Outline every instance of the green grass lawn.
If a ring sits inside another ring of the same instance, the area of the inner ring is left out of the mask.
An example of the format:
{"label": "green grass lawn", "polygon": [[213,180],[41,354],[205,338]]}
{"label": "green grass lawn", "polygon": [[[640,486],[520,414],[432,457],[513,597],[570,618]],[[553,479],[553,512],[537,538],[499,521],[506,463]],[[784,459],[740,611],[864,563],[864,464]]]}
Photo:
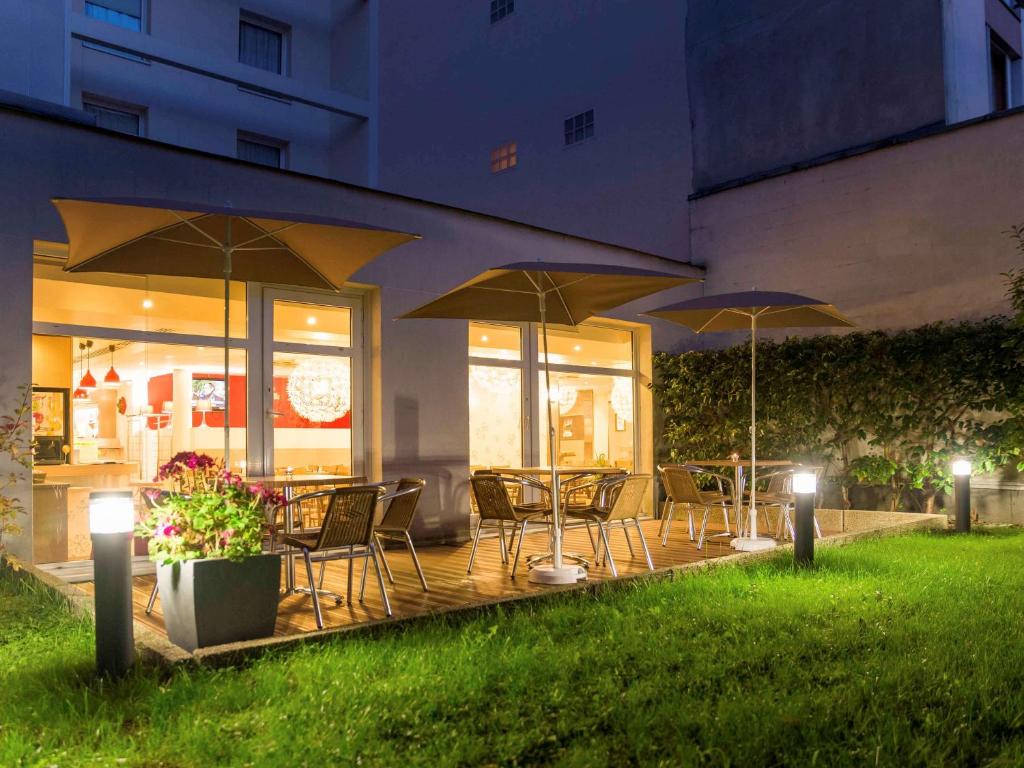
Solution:
{"label": "green grass lawn", "polygon": [[396,632],[384,631],[264,656],[242,667],[216,670],[141,671],[116,685],[93,679],[91,628],[67,615],[54,600],[0,577],[0,766],[445,765],[837,765],[1024,765],[1024,530],[999,528],[965,537],[923,533],[820,550],[815,570],[796,573],[785,555],[763,564],[606,589],[599,596],[571,595],[453,618],[428,620]]}

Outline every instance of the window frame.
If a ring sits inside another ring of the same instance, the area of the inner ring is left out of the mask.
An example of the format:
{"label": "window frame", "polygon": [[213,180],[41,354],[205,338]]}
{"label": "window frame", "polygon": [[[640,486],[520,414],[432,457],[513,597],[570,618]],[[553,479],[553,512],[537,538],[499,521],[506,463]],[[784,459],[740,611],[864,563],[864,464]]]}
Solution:
{"label": "window frame", "polygon": [[[285,169],[289,168],[289,141],[247,131],[239,130],[236,133],[236,159],[255,165],[268,168]],[[277,149],[279,153],[279,162],[276,166],[242,158],[238,150],[242,142]]]}
{"label": "window frame", "polygon": [[[291,26],[278,20],[245,10],[240,8],[238,30],[238,44],[237,57],[238,63],[266,72],[286,77],[290,76],[291,38]],[[243,61],[242,56],[242,33],[243,25],[249,25],[280,36],[279,67],[277,71]]]}
{"label": "window frame", "polygon": [[[503,173],[513,170],[518,166],[518,142],[513,140],[509,140],[492,149],[490,153],[490,171],[492,175]],[[505,164],[504,167],[499,167],[504,160]]]}
{"label": "window frame", "polygon": [[490,0],[489,7],[489,12],[490,24],[493,25],[505,20],[515,13],[515,0]]}
{"label": "window frame", "polygon": [[[580,112],[575,113],[563,119],[563,148],[569,148],[592,140],[596,138],[596,110],[592,107]],[[576,128],[575,124],[578,118],[583,118],[583,124],[582,129],[585,135],[581,138],[575,138],[575,133],[581,128]],[[568,130],[566,127],[567,123],[572,125]],[[589,135],[586,134],[589,127]]]}
{"label": "window frame", "polygon": [[126,115],[132,115],[138,119],[138,131],[134,134],[99,125],[97,119],[97,127],[131,136],[146,137],[148,132],[148,109],[140,105],[136,105],[111,99],[84,91],[81,95],[82,110],[92,115],[88,108],[90,106],[98,110]]}

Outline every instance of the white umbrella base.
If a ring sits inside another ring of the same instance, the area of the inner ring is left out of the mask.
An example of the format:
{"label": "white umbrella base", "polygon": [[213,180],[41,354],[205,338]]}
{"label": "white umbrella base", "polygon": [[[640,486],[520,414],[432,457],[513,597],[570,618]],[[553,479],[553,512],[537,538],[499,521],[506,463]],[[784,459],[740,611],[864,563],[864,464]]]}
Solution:
{"label": "white umbrella base", "polygon": [[739,551],[749,552],[764,551],[772,549],[776,547],[777,543],[774,539],[761,537],[755,538],[745,537],[743,538],[736,538],[731,541],[731,547]]}
{"label": "white umbrella base", "polygon": [[584,567],[576,565],[569,565],[557,568],[553,565],[540,565],[530,570],[529,579],[531,583],[550,585],[563,585],[574,584],[581,580],[587,580],[587,572]]}

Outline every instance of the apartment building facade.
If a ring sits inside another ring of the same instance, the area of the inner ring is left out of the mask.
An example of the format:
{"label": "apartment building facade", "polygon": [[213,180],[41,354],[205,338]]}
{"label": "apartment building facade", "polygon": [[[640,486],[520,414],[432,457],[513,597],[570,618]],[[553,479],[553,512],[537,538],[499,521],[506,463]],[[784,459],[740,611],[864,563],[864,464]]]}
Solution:
{"label": "apartment building facade", "polygon": [[6,0],[0,4],[0,89],[80,111],[84,120],[117,131],[275,167],[372,186],[377,182],[377,50],[378,0],[315,0],[310,2],[207,0]]}

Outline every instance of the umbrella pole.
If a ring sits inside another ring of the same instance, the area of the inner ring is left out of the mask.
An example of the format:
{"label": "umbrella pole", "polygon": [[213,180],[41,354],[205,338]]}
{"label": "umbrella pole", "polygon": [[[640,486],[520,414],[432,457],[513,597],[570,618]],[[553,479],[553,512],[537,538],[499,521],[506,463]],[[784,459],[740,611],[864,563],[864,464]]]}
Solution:
{"label": "umbrella pole", "polygon": [[232,221],[229,215],[226,220],[226,242],[224,248],[224,433],[223,437],[224,447],[224,469],[230,472],[230,383],[229,379],[230,349],[230,282],[232,270]]}
{"label": "umbrella pole", "polygon": [[751,442],[750,512],[751,530],[750,539],[758,539],[757,526],[756,493],[756,337],[757,323],[756,314],[751,314],[751,432],[750,436]]}

